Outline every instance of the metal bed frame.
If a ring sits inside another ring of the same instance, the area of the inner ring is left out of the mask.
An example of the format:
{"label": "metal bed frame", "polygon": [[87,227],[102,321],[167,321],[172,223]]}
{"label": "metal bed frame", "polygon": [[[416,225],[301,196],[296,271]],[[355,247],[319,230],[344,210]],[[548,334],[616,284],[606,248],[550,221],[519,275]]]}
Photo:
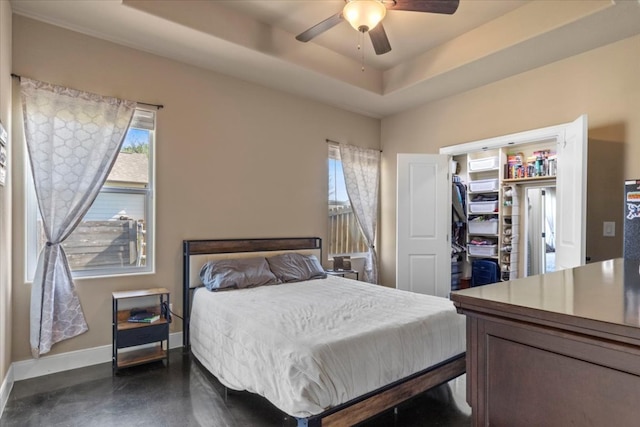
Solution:
{"label": "metal bed frame", "polygon": [[[394,408],[401,403],[425,391],[449,381],[465,373],[466,369],[465,353],[462,353],[440,363],[344,403],[328,409],[322,413],[306,418],[292,417],[297,420],[297,427],[333,427],[350,426],[372,417],[388,409]],[[198,240],[183,240],[183,316],[183,351],[190,352],[190,337],[189,332],[192,289],[190,279],[190,266],[191,256],[198,255],[294,250],[317,250],[322,254],[322,240],[316,236],[307,238],[272,238],[250,239]]]}

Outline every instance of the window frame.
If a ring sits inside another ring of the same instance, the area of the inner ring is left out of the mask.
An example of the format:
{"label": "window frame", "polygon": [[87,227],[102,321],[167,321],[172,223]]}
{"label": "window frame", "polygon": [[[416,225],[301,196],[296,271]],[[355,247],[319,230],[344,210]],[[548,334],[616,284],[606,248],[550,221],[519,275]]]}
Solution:
{"label": "window frame", "polygon": [[[148,188],[103,186],[99,193],[145,194],[145,224],[146,236],[145,241],[146,253],[144,266],[113,267],[71,271],[73,278],[101,278],[155,274],[155,233],[156,211],[155,194],[156,172],[155,151],[157,142],[156,135],[156,127],[157,111],[137,106],[133,118],[127,132],[131,129],[140,129],[149,132],[148,167]],[[25,190],[25,283],[32,283],[34,278],[39,256],[38,239],[38,223],[40,216],[28,152],[25,141],[24,155]],[[143,116],[135,117],[138,110]],[[152,119],[147,119],[151,113]],[[142,126],[135,126],[138,122]]]}

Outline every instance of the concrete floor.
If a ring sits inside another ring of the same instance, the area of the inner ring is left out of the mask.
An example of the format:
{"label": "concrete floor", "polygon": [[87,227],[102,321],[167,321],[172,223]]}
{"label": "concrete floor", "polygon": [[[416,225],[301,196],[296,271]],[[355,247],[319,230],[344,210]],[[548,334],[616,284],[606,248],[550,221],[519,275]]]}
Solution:
{"label": "concrete floor", "polygon": [[[296,426],[296,421],[288,417],[261,397],[245,392],[229,392],[225,401],[223,386],[189,355],[183,355],[181,349],[171,350],[168,369],[161,361],[123,370],[113,377],[110,363],[103,364],[16,382],[0,421],[0,426],[97,426],[152,426],[279,427]],[[470,411],[464,402],[464,383],[458,383],[442,386],[417,397],[399,406],[397,415],[389,411],[358,425],[362,427],[471,426]]]}

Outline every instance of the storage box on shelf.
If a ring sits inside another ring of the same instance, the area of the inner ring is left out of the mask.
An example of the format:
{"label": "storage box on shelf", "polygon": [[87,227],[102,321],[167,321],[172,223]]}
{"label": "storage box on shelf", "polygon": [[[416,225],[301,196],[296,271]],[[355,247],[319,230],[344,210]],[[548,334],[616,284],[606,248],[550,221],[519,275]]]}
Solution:
{"label": "storage box on shelf", "polygon": [[498,178],[491,178],[489,179],[475,180],[469,182],[469,191],[473,193],[487,192],[491,192],[498,191],[499,187],[499,182]]}
{"label": "storage box on shelf", "polygon": [[489,218],[482,216],[480,217],[470,218],[468,222],[468,230],[470,234],[479,234],[498,235],[498,226],[499,222],[497,218]]}
{"label": "storage box on shelf", "polygon": [[475,245],[471,243],[468,246],[468,252],[470,256],[489,257],[497,255],[497,244],[485,245]]}
{"label": "storage box on shelf", "polygon": [[473,214],[477,214],[498,213],[498,201],[480,201],[478,202],[469,202],[469,212]]}
{"label": "storage box on shelf", "polygon": [[[169,311],[170,303],[170,292],[164,288],[154,288],[143,290],[112,292],[112,369],[114,373],[123,368],[159,360],[168,360],[168,354],[169,324],[171,320]],[[141,311],[160,316],[152,321],[132,321],[136,318],[135,314]],[[151,304],[145,302],[143,307],[133,308],[136,301],[148,301],[149,299],[157,301]],[[123,305],[129,305],[127,309],[123,309]]]}
{"label": "storage box on shelf", "polygon": [[489,157],[485,157],[476,159],[469,160],[469,172],[476,172],[488,170],[498,169],[499,165],[499,158],[496,156]]}

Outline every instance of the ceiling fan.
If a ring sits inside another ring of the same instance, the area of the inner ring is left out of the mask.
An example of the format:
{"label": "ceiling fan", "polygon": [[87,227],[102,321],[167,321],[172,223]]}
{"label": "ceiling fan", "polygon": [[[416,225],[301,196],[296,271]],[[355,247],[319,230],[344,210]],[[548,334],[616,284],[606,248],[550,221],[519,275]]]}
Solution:
{"label": "ceiling fan", "polygon": [[343,10],[317,24],[298,35],[296,39],[302,42],[307,42],[338,24],[344,19],[348,21],[354,29],[363,33],[368,32],[376,54],[381,55],[390,51],[391,47],[387,35],[381,22],[385,15],[387,10],[412,11],[445,14],[453,14],[458,8],[459,0],[345,0],[346,4]]}

